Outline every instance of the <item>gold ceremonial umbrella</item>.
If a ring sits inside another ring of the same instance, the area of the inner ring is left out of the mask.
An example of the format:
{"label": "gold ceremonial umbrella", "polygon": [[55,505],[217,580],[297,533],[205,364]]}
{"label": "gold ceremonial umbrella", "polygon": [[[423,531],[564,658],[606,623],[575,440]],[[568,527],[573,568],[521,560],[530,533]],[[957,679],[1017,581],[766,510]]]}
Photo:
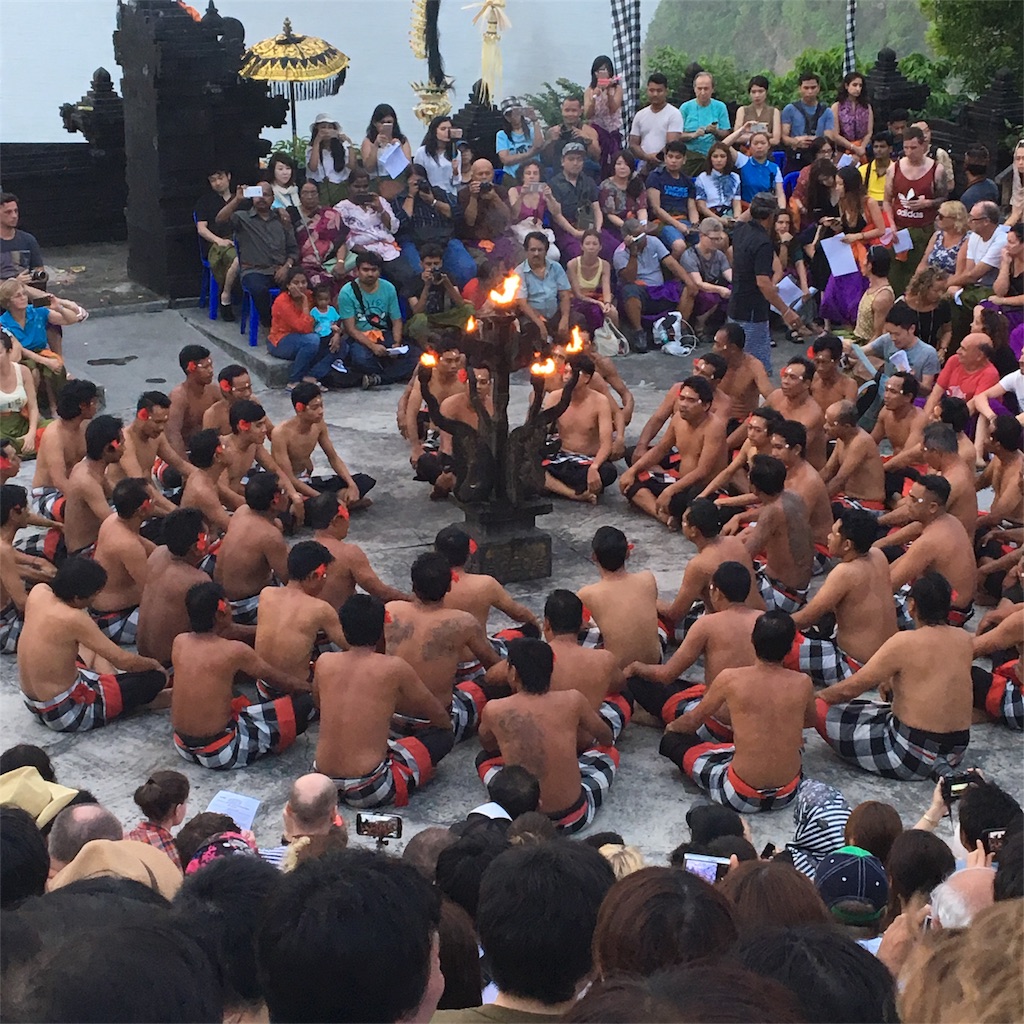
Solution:
{"label": "gold ceremonial umbrella", "polygon": [[290,19],[285,18],[282,34],[256,43],[244,54],[239,74],[245,78],[270,82],[272,92],[279,95],[289,95],[293,138],[297,138],[296,113],[296,98],[304,100],[336,95],[344,81],[350,58],[321,38],[293,34]]}

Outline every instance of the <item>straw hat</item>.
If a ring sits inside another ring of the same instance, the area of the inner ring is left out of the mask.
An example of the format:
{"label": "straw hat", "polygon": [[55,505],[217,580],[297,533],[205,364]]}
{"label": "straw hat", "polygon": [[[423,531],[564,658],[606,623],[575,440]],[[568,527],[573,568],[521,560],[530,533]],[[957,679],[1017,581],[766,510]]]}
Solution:
{"label": "straw hat", "polygon": [[24,766],[0,775],[0,803],[16,806],[23,809],[33,816],[38,827],[43,828],[77,796],[78,790],[45,781],[34,766]]}
{"label": "straw hat", "polygon": [[169,900],[173,899],[183,881],[182,874],[166,853],[147,843],[134,840],[107,840],[97,839],[85,844],[75,858],[50,880],[47,891],[56,890],[79,880],[100,877],[115,877],[131,879],[140,882]]}

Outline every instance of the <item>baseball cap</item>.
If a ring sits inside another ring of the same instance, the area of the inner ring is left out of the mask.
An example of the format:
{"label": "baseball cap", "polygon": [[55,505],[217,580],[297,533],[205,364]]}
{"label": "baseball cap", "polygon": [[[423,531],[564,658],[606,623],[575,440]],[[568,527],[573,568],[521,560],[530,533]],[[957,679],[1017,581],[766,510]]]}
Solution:
{"label": "baseball cap", "polygon": [[524,108],[528,105],[521,97],[515,96],[511,96],[503,100],[500,106],[500,110],[503,115],[507,115],[513,108]]}
{"label": "baseball cap", "polygon": [[[815,872],[814,883],[825,905],[838,920],[850,924],[870,923],[878,919],[884,911],[888,902],[889,888],[886,872],[880,860],[864,849],[854,846],[845,846],[822,859]],[[839,904],[863,904],[863,910]]]}
{"label": "baseball cap", "polygon": [[576,152],[584,156],[586,152],[586,148],[584,144],[578,141],[569,141],[562,148],[562,155],[564,155]]}

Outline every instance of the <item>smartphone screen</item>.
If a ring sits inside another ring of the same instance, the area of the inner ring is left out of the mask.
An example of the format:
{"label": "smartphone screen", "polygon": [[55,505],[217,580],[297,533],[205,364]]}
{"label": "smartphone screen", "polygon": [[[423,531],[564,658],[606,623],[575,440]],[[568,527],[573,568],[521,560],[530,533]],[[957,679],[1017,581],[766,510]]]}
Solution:
{"label": "smartphone screen", "polygon": [[684,869],[700,877],[712,885],[727,873],[730,861],[726,858],[713,857],[689,853],[684,856]]}

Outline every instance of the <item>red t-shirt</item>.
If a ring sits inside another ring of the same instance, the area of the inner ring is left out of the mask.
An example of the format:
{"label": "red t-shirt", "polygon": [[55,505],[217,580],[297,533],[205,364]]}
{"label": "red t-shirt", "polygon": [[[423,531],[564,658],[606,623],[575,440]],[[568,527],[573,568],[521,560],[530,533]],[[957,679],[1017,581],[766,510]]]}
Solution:
{"label": "red t-shirt", "polygon": [[977,394],[995,385],[999,380],[999,372],[993,364],[987,361],[981,369],[968,373],[962,368],[958,355],[954,354],[946,363],[938,377],[937,384],[943,393],[969,401]]}
{"label": "red t-shirt", "polygon": [[[316,332],[313,319],[309,313],[302,313],[286,290],[282,291],[274,301],[272,308],[272,319],[269,334],[269,343],[275,345],[285,336],[292,333],[307,334]],[[313,305],[312,294],[308,290],[306,294],[310,309]]]}

